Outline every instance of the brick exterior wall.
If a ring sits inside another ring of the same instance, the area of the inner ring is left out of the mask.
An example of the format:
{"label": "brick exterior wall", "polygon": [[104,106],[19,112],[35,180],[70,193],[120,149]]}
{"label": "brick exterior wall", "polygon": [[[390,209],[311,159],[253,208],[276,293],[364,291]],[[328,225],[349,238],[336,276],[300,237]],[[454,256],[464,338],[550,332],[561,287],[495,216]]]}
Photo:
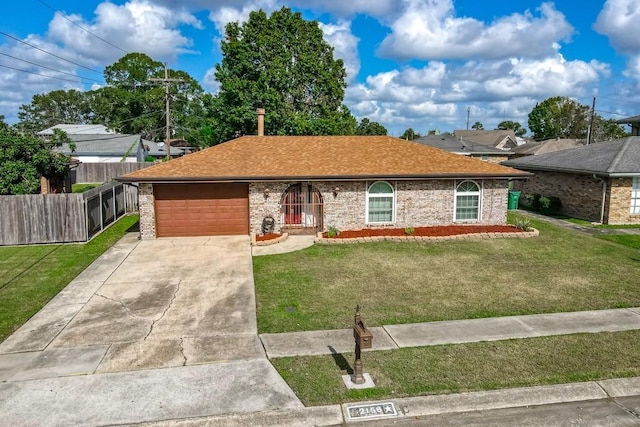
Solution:
{"label": "brick exterior wall", "polygon": [[[398,228],[454,224],[454,212],[455,182],[451,180],[433,180],[431,181],[405,181],[389,182],[394,186],[396,200],[395,221],[391,226]],[[380,225],[366,223],[366,198],[368,186],[374,182],[357,181],[353,182],[313,182],[313,187],[320,192],[324,205],[324,230],[332,226],[341,230],[360,229],[368,227],[379,227]],[[276,221],[275,232],[281,232],[283,225],[281,202],[284,191],[291,185],[298,182],[276,182],[274,183],[252,183],[249,187],[250,233],[260,234],[263,218],[271,215]],[[506,224],[508,185],[505,180],[486,180],[476,182],[482,187],[481,220],[473,223],[486,224]],[[265,198],[264,193],[265,188],[269,188],[269,196]],[[336,196],[332,191],[339,188]]]}
{"label": "brick exterior wall", "polygon": [[637,214],[631,215],[630,211],[632,191],[632,178],[613,178],[609,180],[608,205],[607,215],[608,217],[608,224],[635,224],[640,223],[640,215]]}
{"label": "brick exterior wall", "polygon": [[[570,216],[596,222],[601,220],[603,181],[588,175],[582,175],[556,172],[540,171],[532,171],[536,174],[527,181],[514,181],[513,189],[522,192],[521,199],[528,194],[537,193],[547,197],[551,196],[559,198],[562,204],[561,211]],[[630,215],[630,211],[632,180],[628,178],[607,179],[607,190],[603,223],[610,224],[640,223],[640,215]]]}
{"label": "brick exterior wall", "polygon": [[148,183],[140,183],[138,191],[140,221],[140,235],[141,239],[153,239],[156,237],[155,224],[154,195],[153,190],[153,185]]}

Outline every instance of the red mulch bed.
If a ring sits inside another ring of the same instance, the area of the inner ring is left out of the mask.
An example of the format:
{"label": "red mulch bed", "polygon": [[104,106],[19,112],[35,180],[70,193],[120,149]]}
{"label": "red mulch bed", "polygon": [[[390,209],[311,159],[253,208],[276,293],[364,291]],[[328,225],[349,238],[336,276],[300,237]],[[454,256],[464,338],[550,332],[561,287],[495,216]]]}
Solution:
{"label": "red mulch bed", "polygon": [[[513,232],[522,232],[522,230],[510,225],[451,225],[449,226],[415,227],[412,236],[448,236],[465,234]],[[368,229],[340,231],[339,235],[334,238],[353,238],[383,236],[408,236],[404,228],[378,228],[376,229]],[[322,237],[327,237],[326,231]]]}
{"label": "red mulch bed", "polygon": [[275,239],[280,237],[281,235],[282,234],[274,233],[269,233],[267,234],[261,235],[257,235],[256,237],[256,241],[265,241]]}

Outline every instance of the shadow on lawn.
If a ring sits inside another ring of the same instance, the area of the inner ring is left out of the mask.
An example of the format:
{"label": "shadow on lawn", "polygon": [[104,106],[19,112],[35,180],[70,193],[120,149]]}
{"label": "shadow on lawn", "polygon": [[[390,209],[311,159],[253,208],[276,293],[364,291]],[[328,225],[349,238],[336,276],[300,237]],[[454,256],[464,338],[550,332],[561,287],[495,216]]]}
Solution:
{"label": "shadow on lawn", "polygon": [[353,370],[347,361],[342,354],[337,352],[332,346],[328,346],[328,347],[331,352],[331,354],[336,364],[340,369],[341,371],[345,371],[349,375],[353,374]]}

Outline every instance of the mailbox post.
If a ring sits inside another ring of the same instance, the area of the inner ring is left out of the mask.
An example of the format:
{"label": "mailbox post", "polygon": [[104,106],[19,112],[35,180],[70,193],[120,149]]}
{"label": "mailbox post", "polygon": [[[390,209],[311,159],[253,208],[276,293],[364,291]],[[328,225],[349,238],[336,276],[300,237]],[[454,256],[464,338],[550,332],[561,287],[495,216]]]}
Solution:
{"label": "mailbox post", "polygon": [[361,358],[361,349],[372,348],[372,334],[365,326],[361,319],[359,304],[357,305],[354,317],[354,326],[355,352],[354,373],[351,381],[355,384],[365,384],[365,379],[363,375],[363,368]]}

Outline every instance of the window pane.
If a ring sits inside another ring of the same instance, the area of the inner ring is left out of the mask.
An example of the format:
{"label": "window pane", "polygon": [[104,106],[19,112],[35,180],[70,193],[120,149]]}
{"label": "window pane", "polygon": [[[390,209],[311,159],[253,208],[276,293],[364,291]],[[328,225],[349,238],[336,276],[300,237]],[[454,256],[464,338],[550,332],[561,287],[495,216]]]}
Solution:
{"label": "window pane", "polygon": [[631,200],[631,205],[630,214],[640,214],[640,177],[633,177],[633,184]]}
{"label": "window pane", "polygon": [[478,219],[479,207],[479,196],[457,196],[456,211],[456,220],[473,220]]}
{"label": "window pane", "polygon": [[390,185],[384,182],[378,182],[376,183],[370,187],[369,193],[373,193],[380,194],[378,193],[388,194],[392,194],[393,190]]}
{"label": "window pane", "polygon": [[393,218],[393,197],[386,197],[369,197],[369,207],[368,222],[391,222]]}

